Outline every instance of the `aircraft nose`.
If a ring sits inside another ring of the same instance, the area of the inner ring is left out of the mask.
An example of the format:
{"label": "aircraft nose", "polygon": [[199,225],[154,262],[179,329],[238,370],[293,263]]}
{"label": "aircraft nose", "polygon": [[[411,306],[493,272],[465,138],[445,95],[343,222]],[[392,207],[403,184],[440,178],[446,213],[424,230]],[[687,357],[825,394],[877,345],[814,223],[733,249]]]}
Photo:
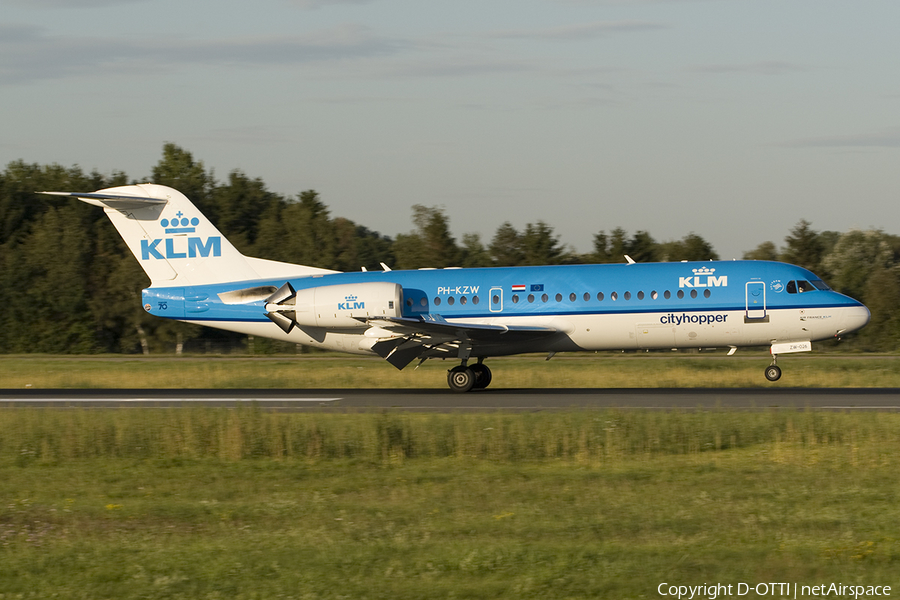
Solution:
{"label": "aircraft nose", "polygon": [[843,317],[841,323],[841,331],[838,333],[845,333],[858,330],[865,326],[869,321],[871,316],[870,312],[866,306],[860,304],[856,306],[845,308]]}

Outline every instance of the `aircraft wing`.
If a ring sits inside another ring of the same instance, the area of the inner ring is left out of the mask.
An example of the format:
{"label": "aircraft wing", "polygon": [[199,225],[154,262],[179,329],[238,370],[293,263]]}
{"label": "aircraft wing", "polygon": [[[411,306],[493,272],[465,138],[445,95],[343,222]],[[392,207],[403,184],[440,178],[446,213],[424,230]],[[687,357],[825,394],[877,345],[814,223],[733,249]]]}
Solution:
{"label": "aircraft wing", "polygon": [[544,326],[489,324],[457,321],[449,322],[439,315],[429,314],[420,318],[392,317],[381,317],[364,320],[372,326],[389,331],[398,336],[373,343],[372,350],[397,368],[402,369],[414,360],[424,356],[440,356],[444,354],[455,357],[461,348],[476,354],[479,345],[522,342],[559,333],[559,329]]}

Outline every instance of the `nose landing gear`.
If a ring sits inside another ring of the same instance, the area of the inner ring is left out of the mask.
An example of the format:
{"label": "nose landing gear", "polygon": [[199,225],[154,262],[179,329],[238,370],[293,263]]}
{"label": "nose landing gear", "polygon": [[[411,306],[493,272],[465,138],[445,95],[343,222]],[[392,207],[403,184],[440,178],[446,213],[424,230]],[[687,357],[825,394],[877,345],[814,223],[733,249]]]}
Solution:
{"label": "nose landing gear", "polygon": [[777,356],[773,354],[773,363],[765,368],[765,376],[768,381],[773,382],[779,380],[782,374],[781,368],[777,366],[776,362],[777,360]]}
{"label": "nose landing gear", "polygon": [[463,393],[471,391],[473,389],[482,389],[487,387],[490,383],[492,379],[492,374],[489,368],[479,359],[477,363],[467,367],[467,361],[463,360],[462,364],[449,370],[447,378],[450,389],[454,392]]}

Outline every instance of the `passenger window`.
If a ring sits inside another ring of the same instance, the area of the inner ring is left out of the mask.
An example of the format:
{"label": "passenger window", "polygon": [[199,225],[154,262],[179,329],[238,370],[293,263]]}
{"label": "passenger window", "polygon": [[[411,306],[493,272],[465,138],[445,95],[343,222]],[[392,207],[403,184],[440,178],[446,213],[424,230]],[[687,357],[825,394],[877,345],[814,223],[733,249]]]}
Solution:
{"label": "passenger window", "polygon": [[460,299],[460,303],[463,305],[467,304],[467,298],[466,296],[462,296]]}
{"label": "passenger window", "polygon": [[492,303],[495,305],[499,304],[500,303],[500,299],[499,295],[493,295],[492,299]]}
{"label": "passenger window", "polygon": [[644,293],[643,291],[639,291],[637,294],[637,295],[638,300],[643,300],[644,298]]}
{"label": "passenger window", "polygon": [[562,295],[559,293],[557,293],[555,297],[555,298],[557,302],[561,302],[562,300]]}
{"label": "passenger window", "polygon": [[664,293],[664,298],[666,299],[670,299],[671,297],[671,292],[668,290],[667,289]]}
{"label": "passenger window", "polygon": [[527,298],[527,299],[529,303],[533,303],[535,298],[533,294],[529,294]]}
{"label": "passenger window", "polygon": [[476,295],[477,296],[473,296],[472,300],[473,304],[477,305],[480,301],[478,296]]}
{"label": "passenger window", "polygon": [[451,296],[447,299],[448,305],[452,305],[451,306],[455,303],[455,298]]}
{"label": "passenger window", "polygon": [[413,303],[413,302],[411,298],[407,298],[406,301],[406,303],[408,307],[412,307]]}
{"label": "passenger window", "polygon": [[626,291],[623,296],[626,301],[631,299],[631,293],[628,291]]}
{"label": "passenger window", "polygon": [[651,299],[655,300],[658,299],[658,294],[655,290],[651,292]]}
{"label": "passenger window", "polygon": [[427,299],[424,297],[420,299],[420,304],[422,307],[426,307],[427,305]]}
{"label": "passenger window", "polygon": [[597,300],[599,301],[603,301],[604,299],[604,295],[602,292],[598,292],[597,295]]}
{"label": "passenger window", "polygon": [[692,289],[690,293],[691,298],[696,298],[697,296],[697,291],[696,289]]}
{"label": "passenger window", "polygon": [[583,300],[586,302],[588,302],[589,301],[591,297],[590,293],[586,292],[585,292],[583,296]]}
{"label": "passenger window", "polygon": [[571,302],[575,302],[577,298],[576,294],[573,292],[574,293],[570,293],[569,299]]}
{"label": "passenger window", "polygon": [[703,294],[705,298],[710,298],[711,294],[711,292],[709,289],[705,289],[707,290],[704,290]]}
{"label": "passenger window", "polygon": [[677,296],[679,299],[683,299],[684,298],[684,294],[683,290],[678,290],[677,295]]}
{"label": "passenger window", "polygon": [[610,297],[612,301],[616,301],[618,299],[618,295],[617,292],[612,292],[610,295]]}
{"label": "passenger window", "polygon": [[435,306],[439,306],[441,304],[441,300],[440,297],[435,297],[433,303]]}
{"label": "passenger window", "polygon": [[543,303],[544,303],[548,302],[549,298],[549,297],[546,293],[542,295],[541,299]]}
{"label": "passenger window", "polygon": [[512,297],[512,302],[515,304],[517,304],[519,300],[519,296],[516,294],[515,293]]}

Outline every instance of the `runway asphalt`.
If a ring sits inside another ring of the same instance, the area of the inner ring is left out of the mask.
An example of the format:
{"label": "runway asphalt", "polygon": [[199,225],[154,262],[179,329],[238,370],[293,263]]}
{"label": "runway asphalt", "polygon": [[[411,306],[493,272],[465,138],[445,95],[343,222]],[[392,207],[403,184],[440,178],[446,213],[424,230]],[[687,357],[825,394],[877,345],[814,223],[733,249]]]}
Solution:
{"label": "runway asphalt", "polygon": [[0,408],[33,407],[60,408],[115,408],[132,407],[165,408],[189,405],[233,407],[254,401],[264,410],[291,412],[357,412],[369,410],[392,410],[422,412],[527,411],[609,408],[665,410],[670,409],[693,410],[727,409],[748,410],[797,409],[852,411],[862,410],[887,412],[900,411],[900,389],[896,388],[776,388],[654,389],[491,389],[457,395],[447,390],[320,389],[312,390],[260,389],[221,390],[203,389],[141,390],[0,390]]}

